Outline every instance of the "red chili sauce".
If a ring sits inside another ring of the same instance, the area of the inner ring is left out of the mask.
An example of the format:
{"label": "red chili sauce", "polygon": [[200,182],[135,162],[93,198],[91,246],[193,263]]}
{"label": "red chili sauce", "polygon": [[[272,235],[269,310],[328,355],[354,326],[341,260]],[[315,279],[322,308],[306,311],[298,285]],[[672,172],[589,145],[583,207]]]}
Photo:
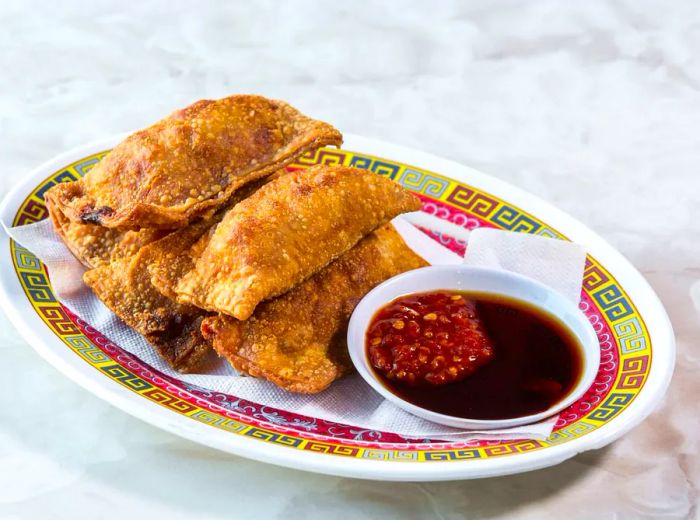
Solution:
{"label": "red chili sauce", "polygon": [[366,342],[368,358],[376,373],[387,389],[401,398],[425,409],[452,416],[475,419],[504,419],[533,414],[546,410],[564,398],[577,383],[582,371],[581,347],[572,332],[556,318],[537,308],[517,300],[495,295],[441,290],[436,292],[411,294],[397,299],[378,310],[367,329]]}

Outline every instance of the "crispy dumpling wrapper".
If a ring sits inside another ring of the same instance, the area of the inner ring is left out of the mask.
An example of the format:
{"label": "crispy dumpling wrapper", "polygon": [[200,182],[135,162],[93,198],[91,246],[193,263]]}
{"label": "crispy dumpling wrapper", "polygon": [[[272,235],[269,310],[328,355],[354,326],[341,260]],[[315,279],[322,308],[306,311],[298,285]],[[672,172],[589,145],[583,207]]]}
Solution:
{"label": "crispy dumpling wrapper", "polygon": [[350,315],[361,298],[375,286],[394,275],[428,265],[409,248],[391,224],[387,224],[365,238],[341,257],[284,295],[259,305],[252,316],[244,322],[224,315],[206,317],[202,324],[202,333],[211,339],[214,349],[237,369],[251,375],[264,378],[287,390],[302,393],[314,393],[322,391],[352,368],[346,345],[346,331]]}
{"label": "crispy dumpling wrapper", "polygon": [[163,228],[179,228],[207,212],[222,206],[241,185],[268,175],[309,151],[325,145],[341,145],[342,135],[329,124],[306,117],[287,103],[252,95],[236,95],[217,100],[201,100],[126,138],[79,181],[57,184],[45,196],[50,212],[59,212],[70,222],[98,224],[110,228],[137,229],[144,227]]}
{"label": "crispy dumpling wrapper", "polygon": [[201,335],[200,324],[206,313],[195,307],[180,304],[164,296],[151,284],[148,266],[174,251],[192,244],[214,224],[210,221],[203,221],[174,232],[167,236],[140,248],[131,255],[122,256],[85,273],[83,279],[101,301],[128,325],[144,336],[148,341],[171,367],[182,372],[196,372],[210,350],[210,343]]}
{"label": "crispy dumpling wrapper", "polygon": [[[226,206],[212,216],[148,242],[142,235],[164,231],[150,229],[122,232],[123,237],[115,246],[108,261],[85,273],[84,281],[106,305],[126,323],[144,336],[170,366],[182,372],[192,372],[197,370],[210,350],[209,342],[202,337],[200,325],[207,312],[190,305],[178,304],[170,294],[160,292],[151,282],[150,269],[157,266],[175,267],[179,252],[190,247],[221,220],[227,209],[257,190],[267,180],[259,180],[245,186],[235,194]],[[105,231],[110,229],[99,226],[72,223],[76,226],[93,226]]]}
{"label": "crispy dumpling wrapper", "polygon": [[192,269],[195,260],[206,246],[217,225],[224,217],[229,209],[251,195],[263,185],[280,176],[287,174],[286,170],[281,170],[262,180],[252,182],[240,189],[232,198],[226,206],[215,213],[212,217],[176,231],[155,243],[149,249],[150,262],[148,266],[152,285],[163,295],[173,300],[177,300],[178,296],[175,289],[181,277]]}
{"label": "crispy dumpling wrapper", "polygon": [[[218,226],[200,240],[187,254],[191,257],[180,262],[180,267],[190,265],[191,269],[184,273],[178,272],[168,278],[172,282],[179,278],[173,290],[181,303],[188,303],[204,309],[229,315],[241,320],[247,319],[260,302],[286,292],[353,247],[361,238],[399,214],[420,209],[420,200],[390,179],[356,168],[320,165],[286,174],[270,182],[229,211]],[[168,283],[163,277],[157,284],[162,291],[161,283]]]}
{"label": "crispy dumpling wrapper", "polygon": [[62,214],[54,212],[52,216],[54,228],[73,255],[86,267],[97,267],[108,264],[110,261],[132,255],[143,246],[161,238],[166,235],[169,231],[150,228],[137,231],[133,230],[120,230],[97,225],[72,222],[67,219],[63,218]]}
{"label": "crispy dumpling wrapper", "polygon": [[107,306],[120,318],[135,330],[144,336],[170,366],[182,372],[195,371],[204,356],[209,350],[209,344],[201,335],[198,328],[205,313],[196,308],[179,304],[162,295],[151,285],[142,250],[133,255],[88,271],[84,275],[84,281]]}

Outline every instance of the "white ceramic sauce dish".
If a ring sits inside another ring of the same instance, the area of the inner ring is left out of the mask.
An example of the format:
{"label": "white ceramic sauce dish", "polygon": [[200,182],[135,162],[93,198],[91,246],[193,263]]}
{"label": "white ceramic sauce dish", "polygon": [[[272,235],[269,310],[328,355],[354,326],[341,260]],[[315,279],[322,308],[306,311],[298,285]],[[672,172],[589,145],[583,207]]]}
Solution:
{"label": "white ceramic sauce dish", "polygon": [[[597,336],[587,318],[574,303],[555,290],[533,279],[508,271],[460,265],[428,266],[407,272],[389,279],[372,290],[357,305],[350,320],[347,337],[350,356],[356,368],[365,381],[385,398],[408,412],[432,422],[463,429],[487,430],[513,427],[540,421],[563,410],[582,397],[594,381],[600,362],[600,348]],[[470,419],[446,415],[428,410],[404,400],[387,389],[377,376],[370,363],[365,342],[367,330],[375,314],[385,305],[400,297],[414,293],[432,292],[437,290],[462,291],[503,296],[529,304],[556,318],[566,326],[577,339],[581,349],[581,374],[577,383],[568,394],[545,411],[534,414],[499,420]]]}

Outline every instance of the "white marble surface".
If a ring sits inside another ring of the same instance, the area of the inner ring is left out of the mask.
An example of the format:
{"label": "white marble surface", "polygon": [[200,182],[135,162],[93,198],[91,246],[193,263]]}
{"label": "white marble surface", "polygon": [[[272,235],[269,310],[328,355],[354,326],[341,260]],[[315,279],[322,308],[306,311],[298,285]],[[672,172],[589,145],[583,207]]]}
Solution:
{"label": "white marble surface", "polygon": [[0,518],[115,518],[133,515],[179,518],[280,517],[329,518],[463,518],[700,518],[700,409],[700,280],[700,39],[700,10],[696,1],[620,2],[496,1],[461,2],[293,2],[2,2],[0,15],[0,194],[36,164],[66,149],[107,134],[135,129],[195,99],[239,92],[256,92],[285,99],[344,130],[416,147],[474,166],[541,195],[590,225],[624,253],[645,275],[666,305],[677,333],[679,363],[665,402],[648,420],[609,448],[583,454],[560,466],[524,475],[468,482],[412,484],[375,483],[307,474],[221,454],[149,427],[81,390],[36,355],[3,316],[0,320]]}

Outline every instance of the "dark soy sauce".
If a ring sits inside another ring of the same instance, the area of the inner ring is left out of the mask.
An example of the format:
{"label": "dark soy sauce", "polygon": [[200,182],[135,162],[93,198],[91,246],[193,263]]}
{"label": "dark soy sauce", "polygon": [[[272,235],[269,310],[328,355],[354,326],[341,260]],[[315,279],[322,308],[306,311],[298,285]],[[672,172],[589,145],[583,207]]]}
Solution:
{"label": "dark soy sauce", "polygon": [[582,371],[582,348],[573,333],[555,317],[531,305],[505,297],[486,294],[452,291],[438,291],[461,295],[477,303],[478,314],[494,344],[495,356],[490,362],[462,381],[440,386],[408,386],[388,379],[375,370],[376,375],[391,392],[405,400],[425,409],[443,414],[462,418],[495,420],[525,416],[545,411],[567,396],[580,379]]}

